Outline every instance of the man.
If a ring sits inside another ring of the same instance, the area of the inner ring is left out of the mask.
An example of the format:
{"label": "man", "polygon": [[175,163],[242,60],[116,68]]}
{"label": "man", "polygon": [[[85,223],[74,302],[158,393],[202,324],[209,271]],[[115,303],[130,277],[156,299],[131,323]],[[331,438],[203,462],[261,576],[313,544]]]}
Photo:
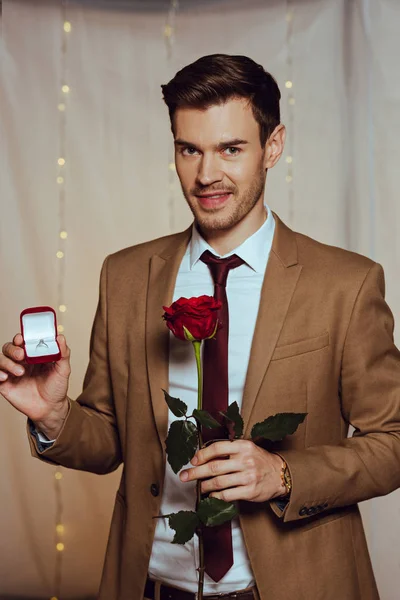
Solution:
{"label": "man", "polygon": [[[400,486],[400,354],[393,342],[393,317],[384,299],[383,267],[363,256],[323,244],[290,229],[264,203],[265,173],[281,158],[286,133],[279,116],[279,90],[273,78],[259,65],[243,56],[211,55],[183,68],[163,89],[175,142],[176,166],[185,198],[195,217],[189,230],[117,252],[106,259],[101,274],[99,303],[92,332],[90,360],[82,393],[74,403],[67,396],[70,351],[63,336],[58,337],[63,359],[41,374],[24,366],[21,334],[4,346],[0,362],[0,393],[29,419],[28,432],[33,455],[45,461],[103,474],[125,465],[117,493],[99,598],[103,600],[140,600],[145,597],[185,600],[195,599],[198,560],[196,540],[183,546],[170,545],[173,533],[158,515],[193,508],[195,479],[202,479],[202,491],[227,501],[238,501],[239,519],[233,521],[226,538],[218,548],[222,570],[218,576],[205,575],[205,597],[273,600],[376,600],[378,596],[357,502],[388,493]],[[163,307],[180,297],[214,293],[214,282],[207,251],[216,259],[237,255],[240,263],[228,273],[226,291],[229,310],[229,402],[237,401],[245,420],[245,440],[221,441],[197,453],[194,461],[177,476],[171,472],[165,458],[165,440],[170,420],[161,387],[194,407],[197,385],[192,345],[172,338],[161,319]],[[248,440],[252,425],[277,412],[308,412],[303,424],[270,452]],[[291,492],[282,482],[286,463],[292,482]],[[347,438],[349,423],[356,429],[352,438]],[[234,564],[224,565],[231,551]]]}

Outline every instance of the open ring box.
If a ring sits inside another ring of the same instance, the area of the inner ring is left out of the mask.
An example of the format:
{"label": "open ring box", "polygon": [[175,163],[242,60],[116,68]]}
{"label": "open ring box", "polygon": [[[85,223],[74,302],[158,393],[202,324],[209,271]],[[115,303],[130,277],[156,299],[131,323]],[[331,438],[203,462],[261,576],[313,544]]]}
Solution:
{"label": "open ring box", "polygon": [[20,316],[21,330],[24,342],[25,359],[28,364],[46,363],[58,361],[61,357],[61,353],[57,340],[56,342],[57,330],[56,313],[51,307],[45,306],[24,309]]}

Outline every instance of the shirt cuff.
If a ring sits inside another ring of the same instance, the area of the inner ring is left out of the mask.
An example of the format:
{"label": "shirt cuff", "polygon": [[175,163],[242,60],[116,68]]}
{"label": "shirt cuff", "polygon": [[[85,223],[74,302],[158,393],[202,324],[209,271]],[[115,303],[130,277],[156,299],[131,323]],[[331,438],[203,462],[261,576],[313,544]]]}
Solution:
{"label": "shirt cuff", "polygon": [[46,435],[38,431],[35,426],[33,422],[29,419],[28,420],[30,433],[36,438],[37,445],[39,452],[43,452],[45,450],[49,448],[54,444],[55,440],[49,440]]}

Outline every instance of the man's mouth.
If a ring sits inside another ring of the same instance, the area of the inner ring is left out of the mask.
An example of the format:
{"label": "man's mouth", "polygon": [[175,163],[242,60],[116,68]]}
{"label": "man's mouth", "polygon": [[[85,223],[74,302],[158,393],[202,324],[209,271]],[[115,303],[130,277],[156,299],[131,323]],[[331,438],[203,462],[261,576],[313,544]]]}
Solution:
{"label": "man's mouth", "polygon": [[215,208],[225,203],[228,199],[231,196],[232,192],[226,191],[220,191],[216,192],[212,192],[208,193],[196,194],[196,196],[199,200],[202,207],[207,208]]}

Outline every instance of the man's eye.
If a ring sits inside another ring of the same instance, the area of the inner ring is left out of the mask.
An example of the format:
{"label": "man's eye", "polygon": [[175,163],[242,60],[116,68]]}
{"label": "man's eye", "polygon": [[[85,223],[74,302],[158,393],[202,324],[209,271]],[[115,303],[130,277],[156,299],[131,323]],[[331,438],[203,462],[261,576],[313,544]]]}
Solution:
{"label": "man's eye", "polygon": [[184,155],[188,155],[190,156],[195,155],[196,151],[197,152],[196,148],[192,147],[185,147],[187,148],[183,148],[182,153]]}
{"label": "man's eye", "polygon": [[225,149],[225,154],[226,152],[228,156],[234,156],[240,153],[240,149],[236,147],[229,147]]}

